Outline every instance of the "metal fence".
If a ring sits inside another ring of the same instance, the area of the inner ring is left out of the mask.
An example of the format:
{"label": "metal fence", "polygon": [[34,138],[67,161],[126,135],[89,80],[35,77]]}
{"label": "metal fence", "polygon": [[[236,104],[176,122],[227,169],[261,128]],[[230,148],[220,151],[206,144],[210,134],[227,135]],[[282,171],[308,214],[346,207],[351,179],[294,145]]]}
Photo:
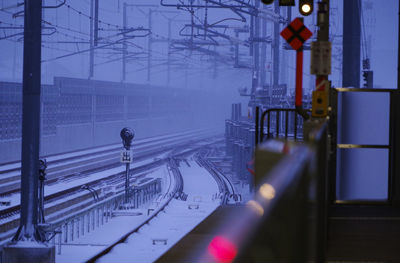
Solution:
{"label": "metal fence", "polygon": [[[22,86],[20,83],[4,82],[0,82],[0,140],[11,140],[20,138],[22,133]],[[49,85],[42,85],[42,91],[41,102],[42,106],[41,111],[42,117],[41,130],[42,134],[47,135],[55,134],[56,130],[57,116],[57,104],[58,90],[54,89],[54,87]]]}
{"label": "metal fence", "polygon": [[[256,113],[256,121],[255,126],[256,136],[256,144],[261,143],[266,135],[267,139],[274,137],[283,137],[286,139],[290,137],[295,140],[303,138],[303,133],[302,129],[304,120],[300,113],[298,113],[296,109],[292,108],[271,108],[262,112],[260,117],[260,121],[258,121],[259,115],[259,109],[257,106]],[[264,131],[265,127],[265,122],[266,121],[267,130],[266,134]]]}
{"label": "metal fence", "polygon": [[[62,218],[51,223],[42,225],[49,241],[52,240],[53,244],[57,245],[57,253],[61,255],[61,245],[71,242],[81,237],[108,222],[113,216],[113,212],[124,205],[125,196],[124,192],[119,194],[95,203],[90,206],[84,211],[73,213],[67,217]],[[138,208],[154,199],[161,191],[161,179],[157,178],[138,186],[132,187],[129,196],[129,205],[133,208]]]}

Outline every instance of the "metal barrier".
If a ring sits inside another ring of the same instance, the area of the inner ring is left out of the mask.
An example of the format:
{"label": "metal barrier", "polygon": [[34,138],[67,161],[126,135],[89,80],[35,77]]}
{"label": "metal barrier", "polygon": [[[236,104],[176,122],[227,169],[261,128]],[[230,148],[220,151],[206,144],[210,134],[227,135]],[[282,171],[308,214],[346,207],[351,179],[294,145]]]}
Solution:
{"label": "metal barrier", "polygon": [[[47,240],[53,240],[54,245],[56,242],[56,237],[58,237],[57,244],[58,249],[57,253],[61,255],[61,245],[75,240],[94,230],[110,220],[112,217],[112,212],[122,206],[125,202],[125,191],[115,196],[97,202],[88,207],[84,211],[73,213],[67,217],[65,217],[47,224],[40,225],[47,234]],[[157,178],[138,186],[132,187],[130,192],[129,201],[133,208],[137,208],[142,205],[152,200],[155,196],[161,192],[161,179]]]}
{"label": "metal barrier", "polygon": [[[267,139],[272,137],[271,126],[271,113],[275,113],[275,120],[273,120],[275,127],[275,131],[276,137],[280,137],[281,133],[281,126],[285,127],[284,128],[284,133],[281,134],[284,135],[284,138],[288,138],[290,134],[289,133],[293,131],[293,137],[295,141],[298,137],[298,131],[301,127],[304,117],[294,108],[272,108],[262,112],[261,116],[260,121],[258,120],[259,116],[259,107],[256,107],[256,119],[255,126],[256,136],[255,141],[256,139],[256,145],[264,140],[264,135],[267,135]],[[289,120],[290,118],[290,113],[294,114],[293,121],[293,125],[291,128]],[[267,114],[267,132],[268,133],[264,134],[264,130],[265,120]],[[302,117],[299,122],[297,114]],[[283,112],[285,116],[281,116]],[[284,120],[284,124],[280,125]],[[305,111],[310,111],[309,109]]]}
{"label": "metal barrier", "polygon": [[[145,225],[147,224],[168,206],[169,202],[174,198],[178,198],[177,193],[181,192],[183,188],[183,179],[181,173],[176,169],[171,169],[172,174],[170,179],[174,181],[172,189],[167,189],[168,195],[168,199],[164,203],[164,204],[159,207],[155,210],[152,213],[147,219],[138,226],[124,235],[118,240],[112,244],[107,247],[99,253],[88,260],[87,263],[94,263],[100,258],[108,253],[117,245],[125,242],[130,235],[136,232]],[[170,167],[174,166],[175,161],[171,158],[169,161]]]}
{"label": "metal barrier", "polygon": [[[307,262],[324,262],[325,257],[326,217],[326,205],[327,145],[327,126],[325,122],[312,121],[308,127],[310,131],[305,136],[306,143],[293,143],[292,149],[267,173],[257,188],[254,198],[248,202],[246,206],[233,208],[219,217],[218,221],[203,222],[213,235],[205,238],[202,243],[186,255],[178,259],[179,262]],[[200,243],[197,238],[195,243]]]}

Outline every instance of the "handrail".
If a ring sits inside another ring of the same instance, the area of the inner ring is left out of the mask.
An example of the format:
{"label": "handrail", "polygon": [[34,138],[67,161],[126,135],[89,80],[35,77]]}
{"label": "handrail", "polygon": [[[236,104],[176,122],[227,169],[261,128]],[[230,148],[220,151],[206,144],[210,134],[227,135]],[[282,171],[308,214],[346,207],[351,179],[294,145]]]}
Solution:
{"label": "handrail", "polygon": [[273,210],[285,194],[292,189],[292,187],[300,182],[301,178],[308,166],[309,161],[312,159],[313,152],[309,147],[303,146],[298,146],[291,154],[286,156],[265,178],[254,198],[248,202],[246,206],[242,209],[232,211],[224,218],[227,218],[216,227],[217,231],[213,239],[209,242],[206,250],[202,250],[199,254],[191,255],[189,259],[185,259],[181,262],[220,262],[217,250],[232,249],[232,260],[227,262],[231,262],[237,257],[240,252],[239,250],[245,246],[252,238],[264,220],[268,218]]}
{"label": "handrail", "polygon": [[[316,262],[324,262],[326,242],[320,238],[326,238],[326,213],[324,185],[326,176],[327,134],[327,121],[310,122],[310,131],[306,141],[301,143],[294,143],[291,149],[264,177],[258,186],[253,199],[247,202],[246,206],[221,211],[218,215],[205,222],[201,229],[204,233],[204,226],[208,227],[208,233],[213,235],[206,235],[202,242],[196,237],[196,248],[185,252],[179,249],[187,249],[188,246],[177,246],[175,251],[158,262],[166,262],[179,254],[176,262],[233,262],[237,259],[240,263],[250,256],[262,257],[251,259],[257,262],[261,260],[268,263],[270,259],[264,258],[252,250],[259,247],[265,251],[274,250],[269,252],[280,258],[270,261],[274,262],[307,262],[307,251],[311,251],[308,246],[313,245],[314,250],[310,256],[316,259]],[[314,220],[312,226],[311,236],[307,236],[310,217]],[[191,237],[187,238],[184,242],[190,242]],[[284,232],[275,230],[285,228]],[[199,233],[193,230],[193,234]],[[273,247],[268,247],[270,243]],[[251,247],[251,251],[247,248]]]}
{"label": "handrail", "polygon": [[[114,203],[119,201],[119,199],[123,199],[125,195],[124,191],[121,193],[116,195],[97,202],[93,204],[83,211],[76,212],[71,214],[67,217],[56,220],[49,223],[49,229],[55,229],[66,222],[66,221],[70,221],[74,219],[75,218],[82,216],[88,213],[89,210],[96,209],[101,207],[104,205]],[[133,192],[133,190],[139,191],[144,189],[149,185],[153,183],[156,183],[161,180],[158,178],[145,183],[145,184],[139,186],[133,187],[131,185],[131,192]]]}

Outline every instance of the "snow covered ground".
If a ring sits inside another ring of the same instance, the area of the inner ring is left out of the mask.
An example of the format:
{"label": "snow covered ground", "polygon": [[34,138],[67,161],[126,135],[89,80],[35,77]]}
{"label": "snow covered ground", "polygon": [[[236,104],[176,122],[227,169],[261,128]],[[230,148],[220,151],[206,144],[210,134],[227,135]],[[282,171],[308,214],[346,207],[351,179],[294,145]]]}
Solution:
{"label": "snow covered ground", "polygon": [[[184,161],[180,163],[180,170],[182,174],[184,182],[184,192],[189,195],[186,201],[173,199],[163,211],[137,232],[129,236],[126,242],[118,245],[113,248],[110,253],[97,260],[102,263],[109,262],[153,262],[158,258],[195,227],[219,206],[219,199],[215,200],[213,198],[218,191],[217,184],[208,172],[194,161],[190,159],[187,165]],[[96,231],[90,233],[68,245],[62,245],[62,251],[61,255],[57,255],[56,262],[81,262],[86,260],[117,240],[122,236],[140,225],[147,216],[147,206],[139,211],[144,214],[140,216],[122,216],[116,217]],[[158,176],[163,177],[166,181],[168,172],[166,166],[154,172],[154,176]],[[169,183],[166,182],[164,186],[168,187]]]}

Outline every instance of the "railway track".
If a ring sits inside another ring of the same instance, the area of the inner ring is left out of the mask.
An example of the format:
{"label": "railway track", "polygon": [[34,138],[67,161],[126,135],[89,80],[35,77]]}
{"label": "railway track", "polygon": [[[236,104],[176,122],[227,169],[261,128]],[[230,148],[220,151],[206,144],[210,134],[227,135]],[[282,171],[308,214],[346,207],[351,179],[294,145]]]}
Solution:
{"label": "railway track", "polygon": [[[141,230],[145,225],[152,224],[151,221],[162,211],[169,205],[172,200],[179,199],[186,201],[186,198],[182,198],[184,195],[183,190],[185,181],[183,176],[180,171],[179,162],[186,162],[189,167],[190,165],[184,157],[188,153],[169,158],[168,164],[175,184],[172,191],[169,194],[169,199],[148,218],[147,220],[124,235],[116,242],[105,248],[99,253],[88,260],[87,262],[95,262],[109,253],[114,248],[120,244],[124,243],[125,245],[130,236],[135,233],[142,232]],[[214,179],[218,186],[218,189],[220,193],[220,204],[222,205],[226,204],[227,200],[231,194],[234,194],[234,189],[231,184],[227,182],[228,178],[223,178],[221,174],[215,169],[211,163],[206,160],[206,151],[203,147],[200,151],[192,152],[193,160],[201,167],[208,171]]]}
{"label": "railway track", "polygon": [[231,182],[227,176],[220,172],[218,170],[207,158],[209,151],[208,149],[204,149],[195,155],[195,159],[199,166],[203,167],[211,174],[218,185],[219,190],[221,197],[221,204],[224,205],[228,204],[230,202],[235,202],[239,200],[239,198]]}
{"label": "railway track", "polygon": [[[119,153],[122,148],[120,144],[104,147],[96,149],[82,151],[54,156],[48,158],[48,164],[46,180],[46,185],[57,183],[58,180],[69,180],[75,177],[79,178],[88,174],[119,166]],[[164,137],[155,141],[146,141],[133,144],[134,153],[132,158],[137,162],[150,157],[155,154],[166,152],[175,148],[177,143],[197,140],[205,137],[210,133],[204,132],[200,133],[196,132],[186,133],[187,134],[174,135],[170,137]],[[19,163],[0,166],[0,196],[3,197],[20,191],[20,170]],[[66,155],[66,159],[61,159]]]}
{"label": "railway track", "polygon": [[[46,216],[50,221],[58,218],[64,214],[68,213],[69,207],[74,206],[79,206],[79,209],[83,209],[94,202],[92,193],[84,190],[81,186],[87,186],[96,190],[97,194],[103,199],[108,197],[113,194],[119,193],[124,190],[124,180],[125,172],[123,167],[119,163],[119,158],[112,158],[116,163],[96,169],[93,173],[109,172],[107,176],[96,177],[82,184],[82,178],[75,178],[71,183],[77,182],[45,196],[45,212]],[[166,162],[170,157],[168,153],[173,152],[178,156],[183,149],[188,149],[189,152],[199,148],[208,140],[206,135],[199,137],[198,133],[196,136],[197,141],[196,143],[189,137],[169,142],[171,145],[162,147],[159,145],[142,152],[142,155],[136,158],[137,162],[135,163],[130,171],[131,175],[131,183],[136,183],[145,177],[148,172]],[[0,210],[0,242],[5,240],[11,236],[19,224],[19,213],[20,205],[16,204]],[[115,191],[106,191],[111,188]],[[142,160],[147,158],[147,162]],[[89,171],[87,175],[91,174]],[[56,213],[58,216],[54,216]]]}
{"label": "railway track", "polygon": [[[53,169],[59,169],[59,167],[56,165],[66,163],[70,161],[80,160],[81,161],[87,157],[95,158],[100,157],[105,154],[118,153],[121,149],[121,143],[116,144],[108,145],[81,150],[51,155],[44,157],[47,159],[49,167],[48,168],[48,173]],[[166,135],[154,137],[133,141],[132,148],[149,145],[147,144],[151,143],[157,143],[162,142],[167,139],[172,139],[181,138],[185,136],[192,135],[203,131],[189,131],[187,132],[179,133],[170,135]],[[0,184],[6,181],[8,179],[3,178],[3,174],[9,174],[12,172],[20,172],[20,162],[14,162],[8,163],[0,164]],[[203,132],[207,132],[204,129]]]}
{"label": "railway track", "polygon": [[[118,240],[87,261],[87,263],[92,262],[96,262],[100,258],[110,252],[113,248],[119,244],[124,243],[130,235],[134,233],[139,231],[142,227],[146,225],[161,212],[166,208],[173,199],[181,195],[179,194],[183,188],[183,179],[181,174],[174,169],[171,169],[172,173],[170,173],[170,182],[173,182],[169,185],[169,189],[167,191],[168,199],[158,208],[143,222],[138,226],[124,235]],[[169,156],[168,164],[171,168],[175,166],[175,160]]]}

